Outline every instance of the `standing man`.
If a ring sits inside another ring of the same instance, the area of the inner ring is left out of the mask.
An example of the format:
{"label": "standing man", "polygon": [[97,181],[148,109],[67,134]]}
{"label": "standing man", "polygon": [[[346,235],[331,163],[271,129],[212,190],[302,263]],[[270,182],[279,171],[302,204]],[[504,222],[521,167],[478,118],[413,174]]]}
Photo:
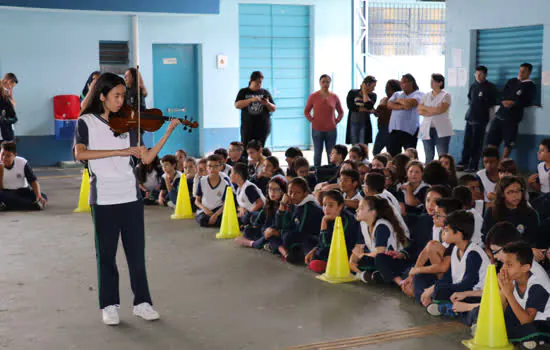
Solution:
{"label": "standing man", "polygon": [[262,88],[264,76],[260,71],[254,71],[251,75],[248,87],[240,90],[235,101],[235,107],[241,110],[241,140],[245,150],[249,141],[254,139],[260,142],[264,146],[271,129],[271,125],[270,114],[276,110],[276,107],[270,92]]}
{"label": "standing man", "polygon": [[510,79],[506,84],[502,93],[501,103],[495,118],[491,124],[488,134],[488,146],[498,148],[503,141],[504,143],[504,152],[502,158],[508,158],[516,142],[519,124],[523,118],[524,108],[533,105],[536,94],[536,85],[529,79],[533,68],[531,64],[527,63],[523,63],[520,67],[517,78]]}
{"label": "standing man", "polygon": [[475,74],[475,81],[471,86],[468,94],[469,108],[465,117],[466,123],[463,149],[461,161],[457,165],[469,172],[474,172],[478,170],[485,135],[485,131],[491,115],[494,111],[494,106],[498,105],[498,91],[495,85],[486,79],[488,71],[487,67],[483,66],[477,66]]}
{"label": "standing man", "polygon": [[15,87],[18,83],[18,80],[14,73],[6,73],[1,81],[4,91],[8,97],[12,104],[15,109],[16,105],[15,100],[13,95],[13,91]]}

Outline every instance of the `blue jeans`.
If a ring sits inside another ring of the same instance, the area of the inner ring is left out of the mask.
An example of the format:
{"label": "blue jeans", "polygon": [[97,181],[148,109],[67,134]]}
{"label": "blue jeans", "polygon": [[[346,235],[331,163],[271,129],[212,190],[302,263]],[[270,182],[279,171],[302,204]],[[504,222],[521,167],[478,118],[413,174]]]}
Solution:
{"label": "blue jeans", "polygon": [[429,163],[434,159],[435,153],[435,149],[437,146],[437,151],[439,156],[443,154],[447,154],[449,150],[450,136],[444,137],[438,137],[437,132],[435,128],[430,128],[430,140],[423,140],[425,155],[426,158],[425,163]]}
{"label": "blue jeans", "polygon": [[364,143],[366,128],[366,126],[365,122],[359,122],[355,123],[350,121],[351,143],[353,145],[361,143]]}
{"label": "blue jeans", "polygon": [[324,145],[327,153],[328,162],[330,165],[330,154],[332,150],[336,143],[337,137],[337,129],[327,132],[312,130],[312,135],[314,147],[314,165],[317,167],[321,165],[321,161],[323,148]]}
{"label": "blue jeans", "polygon": [[390,135],[389,131],[388,126],[379,126],[377,135],[376,136],[374,145],[373,152],[374,155],[378,155],[385,147],[388,148],[389,142],[389,135]]}

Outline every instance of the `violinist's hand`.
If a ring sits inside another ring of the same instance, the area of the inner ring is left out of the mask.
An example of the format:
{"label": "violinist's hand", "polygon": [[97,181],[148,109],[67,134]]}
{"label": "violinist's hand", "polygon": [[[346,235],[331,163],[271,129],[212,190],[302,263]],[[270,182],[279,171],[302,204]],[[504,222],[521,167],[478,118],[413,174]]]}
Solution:
{"label": "violinist's hand", "polygon": [[181,122],[177,119],[173,119],[168,126],[167,130],[168,132],[172,132],[177,126],[181,124]]}
{"label": "violinist's hand", "polygon": [[133,156],[137,158],[141,158],[142,154],[142,151],[141,147],[132,147],[122,150],[122,156]]}

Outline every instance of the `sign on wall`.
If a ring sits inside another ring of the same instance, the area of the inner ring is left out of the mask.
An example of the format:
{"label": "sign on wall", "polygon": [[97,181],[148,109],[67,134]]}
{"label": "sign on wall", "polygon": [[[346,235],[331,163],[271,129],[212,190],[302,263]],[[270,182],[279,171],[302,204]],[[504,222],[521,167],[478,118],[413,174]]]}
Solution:
{"label": "sign on wall", "polygon": [[104,11],[127,12],[175,13],[186,14],[219,14],[220,0],[160,0],[150,1],[118,0],[116,1],[108,0],[9,0],[0,0],[0,6],[7,6],[33,8],[56,9]]}

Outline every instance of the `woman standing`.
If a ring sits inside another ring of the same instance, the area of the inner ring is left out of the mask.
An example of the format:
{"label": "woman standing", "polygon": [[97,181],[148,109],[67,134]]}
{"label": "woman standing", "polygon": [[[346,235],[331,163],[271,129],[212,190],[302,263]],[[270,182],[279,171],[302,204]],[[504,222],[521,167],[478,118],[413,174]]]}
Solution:
{"label": "woman standing", "polygon": [[126,95],[125,99],[127,104],[137,109],[138,103],[138,98],[137,83],[139,78],[140,95],[139,97],[140,107],[141,112],[146,109],[145,97],[147,97],[148,93],[142,79],[141,72],[138,78],[138,72],[136,68],[130,68],[124,73],[124,78],[126,85]]}
{"label": "woman standing", "polygon": [[179,122],[174,119],[166,129],[166,133],[152,149],[147,150],[142,142],[138,146],[139,134],[136,129],[119,135],[113,132],[109,125],[110,118],[115,118],[125,101],[125,81],[113,73],[105,73],[98,78],[86,100],[89,102],[79,118],[75,132],[75,158],[80,161],[87,161],[90,175],[90,202],[95,230],[96,253],[98,270],[98,279],[99,301],[104,324],[115,325],[119,324],[118,308],[120,303],[116,253],[119,239],[121,235],[129,270],[132,289],[134,293],[134,315],[150,320],[158,319],[159,315],[153,308],[147,280],[145,258],[144,208],[135,172],[138,157],[145,164],[151,164]]}
{"label": "woman standing", "polygon": [[92,83],[102,74],[98,71],[93,71],[89,76],[82,91],[80,98],[81,104],[89,92],[92,86]]}
{"label": "woman standing", "polygon": [[[337,124],[343,119],[343,111],[340,100],[337,95],[329,91],[331,81],[331,77],[325,74],[321,76],[320,81],[321,89],[309,96],[304,113],[306,117],[312,124],[312,135],[314,146],[314,165],[317,167],[321,165],[323,147],[325,147],[328,161],[330,165],[330,154],[336,143],[337,137]],[[335,109],[339,113],[335,119]],[[313,115],[310,113],[313,109]]]}
{"label": "woman standing", "polygon": [[447,91],[443,90],[445,86],[445,78],[440,74],[432,74],[432,78],[431,82],[432,92],[424,95],[417,110],[424,118],[419,130],[419,136],[423,141],[426,158],[425,162],[428,163],[434,159],[435,151],[436,146],[439,155],[448,154],[451,134],[453,136],[452,124],[450,120],[448,111],[451,104],[451,96]]}
{"label": "woman standing", "polygon": [[346,144],[368,144],[372,143],[372,127],[370,117],[377,99],[377,95],[373,92],[377,82],[374,76],[367,76],[361,85],[361,89],[357,90],[354,89],[349,91],[346,101],[349,112],[346,133]]}
{"label": "woman standing", "polygon": [[271,95],[268,91],[262,88],[264,76],[260,71],[256,71],[251,74],[248,87],[241,89],[238,93],[235,103],[235,107],[241,110],[241,141],[246,152],[248,142],[251,140],[258,140],[263,148],[271,129],[271,123],[270,114],[276,111],[276,107]]}
{"label": "woman standing", "polygon": [[386,85],[385,90],[386,96],[380,102],[374,114],[378,119],[377,123],[378,127],[378,133],[377,133],[374,145],[373,154],[377,155],[385,148],[387,149],[389,146],[389,132],[388,128],[390,123],[391,111],[387,105],[388,101],[393,95],[395,93],[401,90],[400,82],[397,80],[389,80]]}

